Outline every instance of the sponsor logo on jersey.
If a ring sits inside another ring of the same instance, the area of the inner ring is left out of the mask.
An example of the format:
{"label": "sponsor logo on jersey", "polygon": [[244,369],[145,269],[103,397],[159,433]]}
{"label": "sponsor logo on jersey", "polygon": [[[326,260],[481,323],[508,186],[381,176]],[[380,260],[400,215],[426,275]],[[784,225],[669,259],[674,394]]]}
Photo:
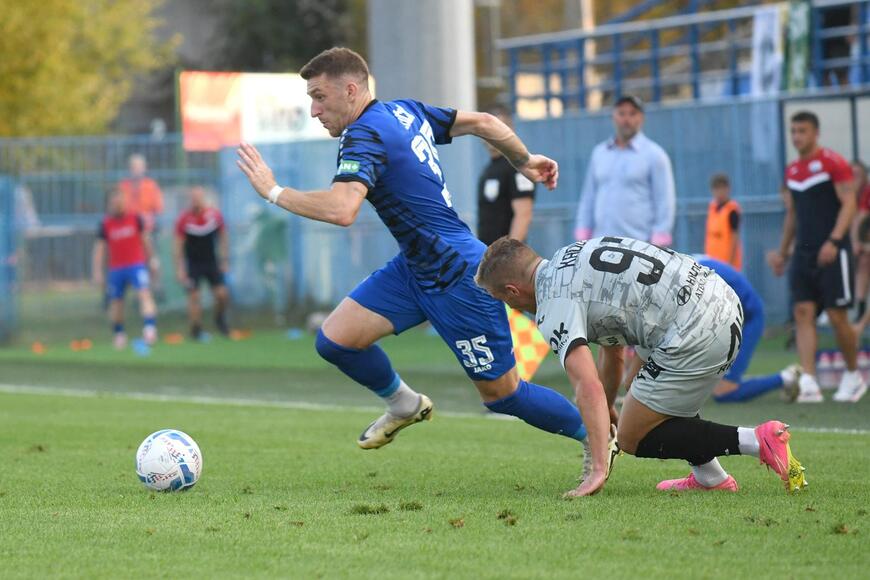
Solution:
{"label": "sponsor logo on jersey", "polygon": [[811,172],[816,173],[821,171],[823,167],[822,161],[818,160],[814,160],[809,163],[808,167]]}
{"label": "sponsor logo on jersey", "polygon": [[653,380],[657,379],[658,377],[664,369],[655,363],[651,357],[643,366],[640,371],[638,375],[641,378],[647,379],[648,377],[644,376],[645,373]]}
{"label": "sponsor logo on jersey", "polygon": [[498,198],[499,194],[500,185],[498,179],[487,179],[484,184],[483,190],[483,194],[486,200],[490,202],[494,201]]}
{"label": "sponsor logo on jersey", "polygon": [[346,174],[350,174],[359,172],[360,166],[360,162],[355,160],[348,160],[342,159],[339,164],[337,175]]}
{"label": "sponsor logo on jersey", "polygon": [[137,228],[131,225],[126,225],[120,227],[109,229],[108,238],[113,241],[134,237],[138,232]]}
{"label": "sponsor logo on jersey", "polygon": [[561,322],[558,329],[554,329],[552,333],[552,337],[549,342],[550,345],[554,353],[557,354],[564,347],[567,340],[568,331],[565,326],[564,322]]}
{"label": "sponsor logo on jersey", "polygon": [[688,303],[692,293],[692,288],[688,285],[683,285],[679,290],[676,298],[678,305],[682,306]]}
{"label": "sponsor logo on jersey", "polygon": [[562,269],[575,266],[580,253],[585,245],[585,241],[575,243],[568,247],[563,255],[557,268],[557,270],[562,270]]}
{"label": "sponsor logo on jersey", "polygon": [[689,271],[684,285],[679,290],[676,298],[678,305],[686,305],[693,290],[697,299],[700,299],[703,295],[706,283],[711,272],[708,268],[705,268],[696,262],[694,262]]}
{"label": "sponsor logo on jersey", "polygon": [[394,116],[397,118],[404,128],[405,130],[409,130],[415,118],[405,109],[401,105],[396,105],[393,111]]}

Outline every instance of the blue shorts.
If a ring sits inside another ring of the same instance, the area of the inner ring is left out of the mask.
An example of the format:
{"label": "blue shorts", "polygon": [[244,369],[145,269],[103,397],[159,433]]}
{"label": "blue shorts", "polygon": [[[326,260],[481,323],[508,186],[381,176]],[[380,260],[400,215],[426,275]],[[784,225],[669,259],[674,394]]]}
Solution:
{"label": "blue shorts", "polygon": [[406,330],[428,320],[450,348],[472,380],[495,380],[515,367],[511,334],[505,306],[476,285],[473,278],[475,268],[470,268],[457,283],[445,292],[430,294],[421,290],[402,256],[398,255],[363,281],[348,296],[364,307],[389,319],[397,335]]}
{"label": "blue shorts", "polygon": [[743,327],[742,338],[739,352],[730,368],[723,378],[729,381],[739,384],[750,363],[758,343],[764,332],[764,313],[763,306],[759,303],[743,305],[745,318]]}
{"label": "blue shorts", "polygon": [[140,264],[131,266],[109,270],[108,276],[107,293],[111,299],[122,299],[128,284],[133,286],[136,290],[148,289],[150,284],[150,278],[148,270],[144,264]]}

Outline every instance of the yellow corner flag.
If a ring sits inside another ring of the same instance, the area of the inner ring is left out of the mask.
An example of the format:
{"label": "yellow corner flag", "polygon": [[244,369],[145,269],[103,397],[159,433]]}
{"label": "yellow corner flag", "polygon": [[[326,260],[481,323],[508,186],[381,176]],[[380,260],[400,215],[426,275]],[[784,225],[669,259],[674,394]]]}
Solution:
{"label": "yellow corner flag", "polygon": [[534,322],[519,311],[506,306],[509,320],[514,348],[514,352],[519,376],[523,380],[531,380],[543,360],[549,351],[549,346],[537,328]]}

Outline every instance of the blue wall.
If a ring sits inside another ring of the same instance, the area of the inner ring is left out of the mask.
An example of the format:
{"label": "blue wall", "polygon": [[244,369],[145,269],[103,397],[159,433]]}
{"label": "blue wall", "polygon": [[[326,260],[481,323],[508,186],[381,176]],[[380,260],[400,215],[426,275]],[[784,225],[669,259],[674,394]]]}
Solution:
{"label": "blue wall", "polygon": [[[725,172],[731,176],[735,198],[744,205],[743,235],[747,276],[769,301],[768,316],[773,322],[786,319],[786,305],[776,299],[786,292],[783,280],[772,277],[764,263],[764,251],[777,246],[783,217],[778,192],[781,177],[779,111],[777,101],[765,101],[648,109],[644,131],[667,150],[673,162],[678,200],[678,217],[675,229],[675,248],[687,252],[702,252],[709,182],[712,173]],[[285,274],[291,296],[323,304],[334,304],[364,278],[394,255],[398,247],[367,204],[357,223],[347,229],[300,219],[274,208],[266,208],[235,166],[235,153],[229,149],[221,154],[220,179],[224,208],[237,240],[252,236],[252,216],[259,211],[274,211],[278,219],[287,219],[288,270]],[[532,151],[551,156],[560,163],[560,185],[553,193],[540,188],[529,242],[545,255],[572,241],[575,212],[591,149],[613,133],[609,113],[519,123],[517,129]],[[305,189],[327,187],[334,173],[337,141],[325,141],[263,146],[261,152],[274,169],[278,182]],[[476,178],[488,158],[477,139],[465,137],[439,149],[449,187],[461,216],[473,227],[476,221]],[[235,244],[234,283],[239,299],[253,303],[263,301],[267,286],[256,266],[256,259],[247,259],[250,244]],[[752,127],[769,127],[765,133]]]}

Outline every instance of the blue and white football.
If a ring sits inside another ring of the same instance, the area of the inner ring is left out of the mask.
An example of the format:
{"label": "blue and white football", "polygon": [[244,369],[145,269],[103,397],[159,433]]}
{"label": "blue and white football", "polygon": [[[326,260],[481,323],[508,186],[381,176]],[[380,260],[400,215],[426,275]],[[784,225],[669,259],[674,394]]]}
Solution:
{"label": "blue and white football", "polygon": [[136,469],[138,477],[148,489],[156,491],[178,491],[190,488],[197,482],[201,474],[203,465],[202,454],[196,442],[187,434],[179,430],[166,429],[150,434],[140,445],[136,454]]}

